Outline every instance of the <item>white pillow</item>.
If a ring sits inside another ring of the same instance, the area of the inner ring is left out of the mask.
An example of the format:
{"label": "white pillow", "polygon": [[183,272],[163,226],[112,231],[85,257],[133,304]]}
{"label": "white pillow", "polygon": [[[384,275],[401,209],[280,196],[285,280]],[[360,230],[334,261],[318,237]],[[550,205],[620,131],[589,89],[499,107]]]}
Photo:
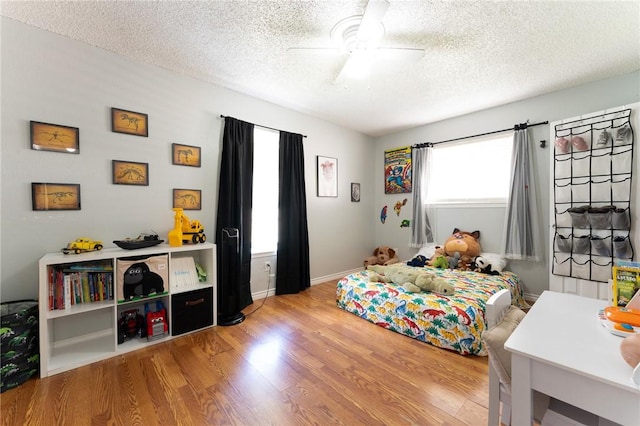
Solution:
{"label": "white pillow", "polygon": [[499,254],[495,253],[481,252],[481,256],[487,259],[490,264],[492,265],[492,269],[496,271],[501,272],[507,267],[508,263],[508,259],[504,258]]}
{"label": "white pillow", "polygon": [[420,248],[420,249],[416,255],[416,256],[420,255],[424,256],[428,259],[432,259],[431,258],[435,253],[435,251],[436,247],[443,246],[440,244],[432,243],[428,243],[428,244]]}

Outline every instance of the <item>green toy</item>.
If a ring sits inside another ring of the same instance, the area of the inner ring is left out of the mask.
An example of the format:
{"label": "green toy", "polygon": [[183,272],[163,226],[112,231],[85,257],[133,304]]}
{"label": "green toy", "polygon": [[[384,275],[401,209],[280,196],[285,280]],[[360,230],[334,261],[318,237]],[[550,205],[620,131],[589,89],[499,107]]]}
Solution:
{"label": "green toy", "polygon": [[449,262],[446,256],[442,255],[440,255],[435,258],[432,262],[431,266],[435,268],[442,269],[447,269],[449,266]]}

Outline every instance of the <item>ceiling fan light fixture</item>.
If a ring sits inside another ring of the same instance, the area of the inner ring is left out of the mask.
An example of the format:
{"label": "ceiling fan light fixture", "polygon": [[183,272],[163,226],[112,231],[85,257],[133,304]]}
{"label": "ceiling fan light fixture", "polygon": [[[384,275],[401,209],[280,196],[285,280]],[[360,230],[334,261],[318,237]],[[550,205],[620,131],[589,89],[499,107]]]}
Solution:
{"label": "ceiling fan light fixture", "polygon": [[346,62],[342,71],[343,76],[350,79],[359,80],[367,78],[370,74],[373,61],[373,51],[366,49],[362,49],[353,51]]}

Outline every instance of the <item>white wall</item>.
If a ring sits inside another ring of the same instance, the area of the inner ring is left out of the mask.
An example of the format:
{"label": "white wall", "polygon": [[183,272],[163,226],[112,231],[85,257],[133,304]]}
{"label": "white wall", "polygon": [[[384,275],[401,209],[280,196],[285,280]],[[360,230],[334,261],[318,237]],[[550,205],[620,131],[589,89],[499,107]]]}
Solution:
{"label": "white wall", "polygon": [[[398,195],[385,195],[382,183],[384,179],[384,150],[425,142],[434,142],[507,128],[527,120],[531,122],[552,121],[640,101],[640,71],[629,74],[528,99],[439,122],[376,138],[375,183],[375,208],[371,214],[375,221],[376,245],[387,245],[400,248],[400,258],[411,258],[416,251],[408,247],[411,235],[408,228],[398,229],[397,220],[392,208],[396,201],[405,197]],[[549,237],[547,230],[550,224],[549,211],[549,183],[551,174],[549,156],[549,125],[531,127],[531,136],[535,142],[535,153],[536,179],[539,204],[538,208],[542,221],[545,252],[543,256],[545,260],[539,264],[519,261],[511,262],[510,269],[523,277],[526,293],[536,295],[549,288],[549,265],[548,261]],[[499,252],[502,238],[505,208],[453,208],[440,209],[434,214],[436,242],[443,242],[456,226],[469,231],[480,230],[482,247],[486,251]],[[379,212],[383,205],[389,205],[389,215],[384,225],[378,220]],[[402,210],[402,216],[411,215],[411,194],[406,194],[409,202]],[[547,148],[539,148],[539,140],[547,140]]]}
{"label": "white wall", "polygon": [[[166,239],[167,232],[173,227],[172,188],[202,189],[202,211],[186,211],[190,218],[201,220],[211,241],[214,236],[222,125],[221,114],[280,129],[305,134],[305,164],[312,280],[318,281],[359,267],[365,254],[374,246],[373,221],[370,217],[374,198],[371,139],[354,131],[232,91],[123,58],[108,52],[1,17],[1,137],[1,157],[0,296],[2,301],[37,297],[37,261],[43,254],[60,250],[67,242],[81,236],[103,240],[108,248],[116,240],[153,229]],[[30,150],[29,120],[73,126],[80,128],[80,155]],[[34,212],[31,206],[31,182],[76,183],[81,185],[82,210]],[[115,107],[146,113],[149,117],[149,138],[139,137],[110,132],[110,107]],[[111,181],[111,162],[114,158],[149,163],[150,186],[146,187],[113,185]],[[339,198],[316,198],[315,161],[316,154],[338,158]],[[171,143],[202,146],[202,168],[196,168],[171,165]],[[362,182],[362,202],[350,203],[349,182]],[[252,285],[252,293],[266,291],[266,277],[260,268]]]}

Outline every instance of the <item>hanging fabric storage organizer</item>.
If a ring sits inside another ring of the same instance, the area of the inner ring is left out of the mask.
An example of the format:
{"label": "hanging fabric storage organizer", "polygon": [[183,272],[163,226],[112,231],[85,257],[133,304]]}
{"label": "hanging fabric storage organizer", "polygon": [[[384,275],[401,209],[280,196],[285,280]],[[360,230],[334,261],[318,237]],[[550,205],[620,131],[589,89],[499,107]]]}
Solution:
{"label": "hanging fabric storage organizer", "polygon": [[611,270],[615,259],[632,260],[634,251],[630,240],[631,222],[631,189],[634,145],[634,134],[630,119],[631,108],[584,119],[555,125],[554,160],[554,197],[555,227],[552,274],[606,283],[611,277]]}

